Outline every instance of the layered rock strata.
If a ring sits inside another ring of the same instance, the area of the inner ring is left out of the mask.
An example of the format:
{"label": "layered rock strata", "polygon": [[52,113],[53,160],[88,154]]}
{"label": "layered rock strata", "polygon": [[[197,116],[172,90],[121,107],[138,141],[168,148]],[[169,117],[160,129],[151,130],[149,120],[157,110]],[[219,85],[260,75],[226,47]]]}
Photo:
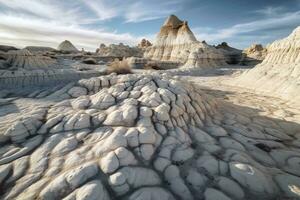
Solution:
{"label": "layered rock strata", "polygon": [[298,27],[286,38],[276,41],[271,44],[267,46],[267,54],[263,62],[252,69],[247,71],[234,81],[234,83],[240,86],[244,86],[255,90],[259,92],[267,92],[268,94],[275,95],[281,97],[285,99],[289,99],[295,101],[300,100],[300,83],[299,85],[300,77],[300,27]]}
{"label": "layered rock strata", "polygon": [[265,48],[260,44],[254,44],[244,50],[243,50],[242,54],[242,58],[241,59],[240,64],[245,65],[251,65],[253,66],[258,64],[262,62],[265,58],[267,53],[267,49]]}
{"label": "layered rock strata", "polygon": [[143,53],[142,54],[142,50],[136,47],[131,47],[122,43],[118,44],[111,44],[108,46],[104,45],[106,44],[101,44],[99,48],[96,51],[96,52],[99,56],[106,57],[114,57],[118,58],[129,57],[141,57]]}
{"label": "layered rock strata", "polygon": [[231,64],[239,64],[241,62],[242,56],[242,50],[237,49],[229,46],[226,42],[222,42],[222,43],[216,46],[216,48],[222,51],[225,56],[226,60],[226,63]]}
{"label": "layered rock strata", "polygon": [[226,65],[225,58],[222,52],[213,47],[201,42],[197,41],[194,35],[190,29],[186,21],[182,21],[172,14],[165,22],[161,28],[158,34],[154,43],[151,47],[147,48],[144,54],[144,57],[152,60],[177,62],[181,65],[185,67],[214,67],[219,66]]}
{"label": "layered rock strata", "polygon": [[68,53],[76,53],[80,51],[70,42],[71,41],[66,40],[61,43],[59,45],[57,49],[57,50]]}
{"label": "layered rock strata", "polygon": [[[289,149],[282,144],[293,140],[292,136],[269,129],[264,130],[265,123],[248,128],[253,122],[245,116],[224,115],[219,112],[218,103],[194,85],[166,75],[136,75],[132,74],[119,76],[113,75],[81,80],[74,84],[70,84],[54,92],[48,92],[31,111],[14,119],[13,123],[0,120],[0,182],[1,186],[0,195],[2,199],[95,199],[164,200],[183,199],[187,200],[198,199],[278,199],[299,198],[300,193],[299,152],[299,145]],[[63,99],[55,104],[46,102],[52,99]],[[33,93],[30,98],[36,98],[41,94]]]}
{"label": "layered rock strata", "polygon": [[40,69],[40,70],[44,69],[48,69],[55,65],[56,64],[56,60],[52,59],[49,57],[39,55],[31,53],[30,51],[26,49],[21,49],[23,50],[11,51],[6,54],[7,55],[6,66],[5,70],[31,70]]}

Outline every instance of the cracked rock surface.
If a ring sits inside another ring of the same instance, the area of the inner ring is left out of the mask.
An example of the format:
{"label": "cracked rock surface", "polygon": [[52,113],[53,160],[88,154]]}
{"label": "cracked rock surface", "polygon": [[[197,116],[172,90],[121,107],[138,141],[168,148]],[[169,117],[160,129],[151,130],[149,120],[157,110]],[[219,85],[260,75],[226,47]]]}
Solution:
{"label": "cracked rock surface", "polygon": [[43,98],[38,98],[41,92],[34,92],[25,98],[7,99],[0,104],[0,199],[7,199],[118,199],[141,200],[205,199],[209,200],[246,199],[300,199],[300,130],[298,126],[286,126],[283,121],[276,123],[270,119],[254,116],[250,111],[242,113],[232,107],[220,102],[218,98],[208,95],[196,85],[166,74],[158,75],[131,75],[112,75],[83,79],[52,92],[44,93]]}

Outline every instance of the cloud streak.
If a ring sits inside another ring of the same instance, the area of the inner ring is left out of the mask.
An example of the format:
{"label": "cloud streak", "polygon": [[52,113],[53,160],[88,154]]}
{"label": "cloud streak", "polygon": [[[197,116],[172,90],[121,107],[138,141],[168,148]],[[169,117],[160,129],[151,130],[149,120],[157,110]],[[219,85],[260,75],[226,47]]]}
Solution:
{"label": "cloud streak", "polygon": [[32,18],[19,18],[21,17],[2,15],[0,14],[1,21],[0,22],[0,42],[4,44],[11,45],[18,44],[18,47],[22,47],[30,45],[45,45],[56,48],[60,42],[66,39],[71,40],[79,48],[83,48],[94,51],[96,47],[98,47],[100,43],[115,43],[124,42],[133,45],[137,44],[137,43],[141,38],[132,35],[128,33],[120,34],[116,32],[108,32],[104,30],[95,30],[83,28],[79,26],[70,25],[68,26],[51,22],[45,20]]}
{"label": "cloud streak", "polygon": [[245,38],[249,44],[250,41],[255,42],[262,43],[267,40],[271,40],[279,37],[286,33],[286,29],[282,29],[285,27],[294,28],[299,26],[300,11],[290,12],[274,15],[274,13],[277,13],[279,9],[270,9],[262,13],[266,15],[266,18],[245,23],[237,24],[230,27],[225,28],[218,30],[208,27],[196,27],[194,30],[197,37],[206,41],[214,43],[219,43],[226,40],[236,40],[237,45],[239,46],[246,43]]}

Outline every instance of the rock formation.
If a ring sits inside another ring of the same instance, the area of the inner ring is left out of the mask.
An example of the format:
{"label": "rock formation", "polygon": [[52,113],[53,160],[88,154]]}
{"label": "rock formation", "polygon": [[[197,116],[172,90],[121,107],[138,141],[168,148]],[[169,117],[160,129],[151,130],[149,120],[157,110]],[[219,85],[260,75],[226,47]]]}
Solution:
{"label": "rock formation", "polygon": [[194,35],[190,29],[186,21],[180,21],[175,15],[170,15],[163,25],[160,30],[152,47],[147,48],[144,54],[144,57],[149,59],[161,61],[172,61],[177,62],[186,67],[201,67],[206,68],[226,65],[224,56],[222,52],[213,47],[201,42],[197,41]]}
{"label": "rock formation", "polygon": [[226,62],[229,64],[236,64],[240,63],[242,56],[242,50],[237,49],[229,46],[226,42],[222,42],[222,43],[216,46],[216,48],[222,51],[226,58]]}
{"label": "rock formation", "polygon": [[11,51],[7,54],[7,58],[6,65],[8,70],[31,70],[38,69],[42,70],[43,69],[47,69],[54,65],[56,61],[55,60],[48,57],[43,56],[34,54],[30,52],[30,51],[26,49],[21,49],[23,50]]}
{"label": "rock formation", "polygon": [[59,45],[57,49],[60,51],[70,53],[76,53],[80,51],[70,42],[71,41],[66,40],[64,41]]}
{"label": "rock formation", "polygon": [[262,63],[258,65],[254,68],[242,74],[242,75],[234,82],[240,86],[245,86],[253,89],[256,91],[266,92],[272,95],[275,95],[286,99],[295,100],[293,101],[300,100],[300,83],[299,85],[300,77],[300,27],[298,27],[286,38],[276,41],[271,44],[267,46],[267,54],[265,58]]}
{"label": "rock formation", "polygon": [[138,47],[144,49],[148,47],[152,46],[152,43],[149,41],[145,39],[142,39],[140,43],[139,42]]}
{"label": "rock formation", "polygon": [[106,44],[102,44],[101,43],[100,48],[97,49],[96,52],[99,56],[108,57],[114,57],[118,58],[129,57],[140,57],[142,56],[142,52],[139,48],[135,47],[131,47],[122,43],[121,43],[117,45],[115,44],[111,44],[108,46],[104,45]]}
{"label": "rock formation", "polygon": [[31,52],[26,49],[21,49],[23,50],[11,51],[5,54],[6,59],[2,60],[0,58],[0,88],[13,88],[26,87],[39,86],[56,85],[73,81],[76,81],[82,78],[86,78],[103,74],[102,72],[91,69],[87,71],[80,71],[74,68],[70,64],[61,63],[57,60],[49,57],[40,55],[36,53]]}
{"label": "rock formation", "polygon": [[11,46],[4,45],[0,45],[0,51],[7,52],[13,50],[18,50],[18,48]]}
{"label": "rock formation", "polygon": [[244,50],[243,50],[242,54],[242,58],[240,63],[243,65],[253,65],[253,66],[258,64],[262,62],[266,56],[267,52],[267,49],[262,46],[261,44],[254,44]]}
{"label": "rock formation", "polygon": [[[27,103],[33,98],[45,98],[31,106],[29,111],[10,115],[13,121],[0,119],[0,197],[5,200],[12,199],[20,200],[27,199],[100,199],[104,200],[115,199],[143,200],[208,199],[290,199],[299,197],[300,174],[299,169],[299,148],[290,149],[284,145],[293,139],[289,136],[271,129],[265,129],[263,121],[257,126],[248,118],[237,113],[226,116],[220,113],[217,101],[206,94],[196,86],[171,76],[163,75],[141,75],[131,74],[119,76],[113,75],[81,80],[54,91],[50,89],[40,92],[34,92],[26,99]],[[21,109],[21,102],[13,102]],[[251,129],[247,124],[254,124]]]}
{"label": "rock formation", "polygon": [[56,51],[54,48],[41,46],[28,46],[23,49],[26,49],[33,53],[39,53],[52,52]]}

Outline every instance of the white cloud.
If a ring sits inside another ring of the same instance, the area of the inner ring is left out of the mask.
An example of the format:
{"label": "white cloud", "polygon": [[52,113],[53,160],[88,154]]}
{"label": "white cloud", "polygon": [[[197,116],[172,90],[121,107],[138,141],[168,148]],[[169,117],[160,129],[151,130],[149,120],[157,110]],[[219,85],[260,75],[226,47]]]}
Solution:
{"label": "white cloud", "polygon": [[[118,5],[111,6],[111,2],[110,3],[105,2],[105,0],[96,1],[94,0],[83,0],[83,3],[91,10],[95,13],[99,20],[105,20],[113,18],[117,16],[118,16],[118,11],[117,7]],[[108,6],[109,4],[110,6]]]}
{"label": "white cloud", "polygon": [[136,45],[141,38],[127,33],[120,34],[116,32],[108,32],[103,29],[101,30],[93,30],[80,27],[82,26],[72,25],[67,26],[60,24],[56,22],[33,18],[27,17],[22,17],[10,15],[11,16],[0,14],[1,21],[0,22],[0,43],[9,45],[13,45],[18,44],[17,47],[22,47],[30,45],[44,45],[56,48],[60,42],[66,39],[70,40],[73,44],[79,48],[84,48],[88,50],[94,51],[98,47],[100,43],[117,43],[122,42],[133,45]]}
{"label": "white cloud", "polygon": [[256,10],[252,13],[256,13],[261,14],[267,16],[275,16],[281,14],[285,9],[285,8],[281,6],[276,7],[270,6],[268,6],[262,9]]}
{"label": "white cloud", "polygon": [[[300,10],[295,12],[288,12],[278,15],[269,15],[266,18],[246,23],[237,24],[227,28],[219,29],[221,30],[216,30],[210,27],[197,27],[193,29],[197,38],[200,40],[205,40],[212,43],[219,43],[223,41],[227,41],[229,40],[233,41],[235,40],[237,44],[239,43],[244,45],[237,45],[243,48],[247,40],[248,45],[254,42],[262,43],[269,39],[274,39],[279,36],[279,37],[283,37],[282,33],[285,33],[287,29],[286,28],[296,27],[300,25],[299,23],[300,15]],[[265,34],[258,35],[258,33],[263,33]]]}
{"label": "white cloud", "polygon": [[81,0],[90,10],[94,12],[97,17],[101,20],[106,20],[118,17],[124,18],[126,23],[133,23],[151,20],[160,18],[165,17],[168,15],[181,9],[181,5],[188,0],[172,0],[168,1],[154,0],[149,1],[147,0],[128,0],[125,2],[122,0]]}

